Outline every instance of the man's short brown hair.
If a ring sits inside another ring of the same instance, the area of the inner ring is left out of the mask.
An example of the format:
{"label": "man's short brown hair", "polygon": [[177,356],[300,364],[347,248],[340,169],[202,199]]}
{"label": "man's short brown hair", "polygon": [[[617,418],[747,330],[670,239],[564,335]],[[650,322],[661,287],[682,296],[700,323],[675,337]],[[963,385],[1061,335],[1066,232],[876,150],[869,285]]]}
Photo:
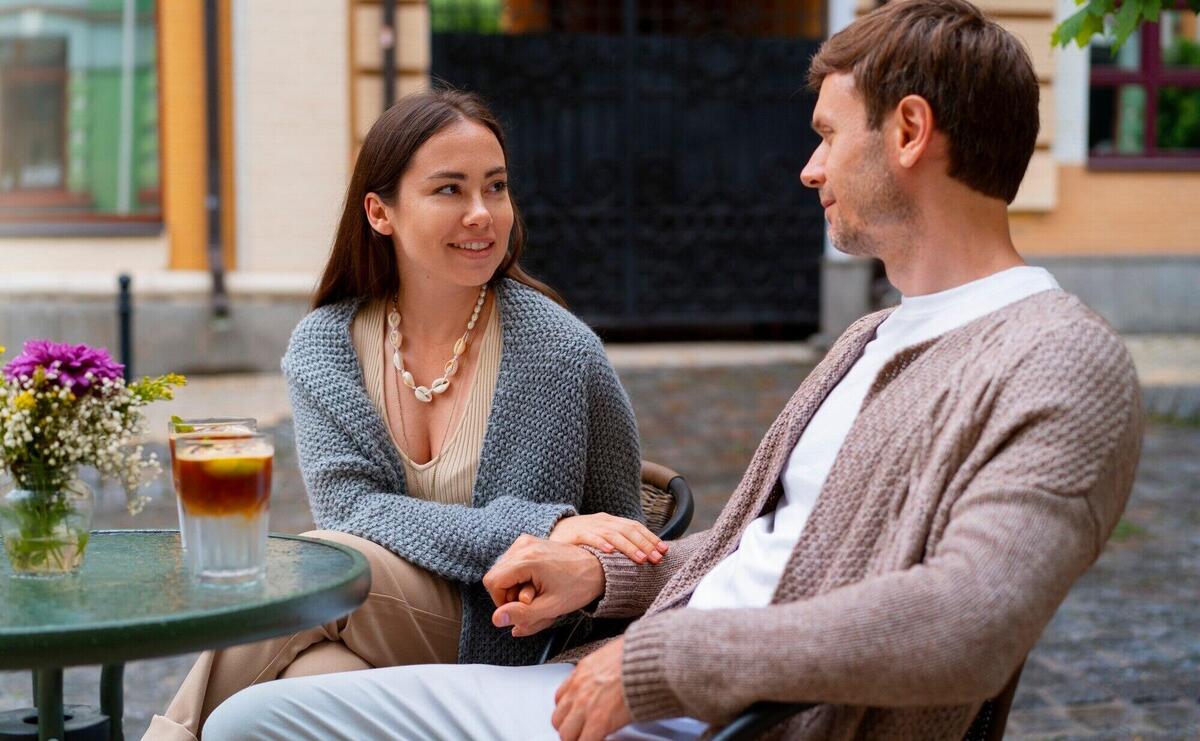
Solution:
{"label": "man's short brown hair", "polygon": [[808,83],[817,92],[826,76],[836,73],[850,73],[865,104],[869,125],[876,131],[904,96],[919,95],[932,107],[935,124],[949,139],[949,175],[983,194],[1012,203],[1034,150],[1039,124],[1039,87],[1030,58],[1019,41],[966,0],[896,0],[864,16],[826,41],[811,62]]}

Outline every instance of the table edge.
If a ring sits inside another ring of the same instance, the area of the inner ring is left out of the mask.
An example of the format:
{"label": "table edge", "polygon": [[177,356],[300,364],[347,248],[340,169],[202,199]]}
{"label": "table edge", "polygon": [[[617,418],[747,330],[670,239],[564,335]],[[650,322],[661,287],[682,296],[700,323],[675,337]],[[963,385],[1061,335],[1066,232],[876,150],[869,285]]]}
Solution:
{"label": "table edge", "polygon": [[[352,564],[345,577],[320,591],[330,597],[330,603],[323,607],[295,608],[317,592],[307,591],[292,595],[281,601],[260,605],[250,609],[233,607],[215,610],[202,616],[173,620],[169,618],[151,618],[119,623],[111,622],[77,628],[21,631],[19,638],[25,641],[56,641],[59,645],[58,655],[44,659],[26,656],[21,652],[0,652],[0,671],[46,668],[133,661],[228,647],[295,632],[336,619],[354,610],[364,602],[370,587],[370,569],[365,557],[355,549],[328,540],[284,533],[269,533],[269,537],[306,542],[328,547],[350,556]],[[134,633],[152,626],[156,627],[187,622],[188,634],[202,636],[195,639],[167,640],[168,646],[159,645],[171,635],[157,637],[150,645],[129,644],[134,649],[117,651],[105,645],[128,633]],[[258,623],[261,616],[290,607],[294,610],[294,619],[272,625],[257,625],[254,629],[231,635],[226,619],[231,614],[239,614]],[[140,533],[160,535],[178,533],[178,529],[107,529],[93,530],[92,534]],[[4,629],[0,627],[0,639],[4,638]]]}

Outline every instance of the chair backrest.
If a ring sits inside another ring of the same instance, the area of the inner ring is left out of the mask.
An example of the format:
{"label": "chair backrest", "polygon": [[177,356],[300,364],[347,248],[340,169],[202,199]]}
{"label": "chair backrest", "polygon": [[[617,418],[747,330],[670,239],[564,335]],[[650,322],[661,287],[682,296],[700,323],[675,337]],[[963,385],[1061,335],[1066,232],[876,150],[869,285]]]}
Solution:
{"label": "chair backrest", "polygon": [[674,471],[664,466],[648,461],[642,461],[641,501],[648,528],[666,540],[676,539],[684,534],[690,524],[694,511],[694,504],[691,491],[684,478]]}

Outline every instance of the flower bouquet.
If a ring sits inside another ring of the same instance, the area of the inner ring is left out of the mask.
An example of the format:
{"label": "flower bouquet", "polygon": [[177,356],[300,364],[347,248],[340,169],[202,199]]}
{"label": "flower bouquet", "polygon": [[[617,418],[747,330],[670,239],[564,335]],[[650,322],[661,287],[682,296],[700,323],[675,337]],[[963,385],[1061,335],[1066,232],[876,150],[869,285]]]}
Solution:
{"label": "flower bouquet", "polygon": [[7,364],[0,375],[0,467],[7,471],[13,488],[0,500],[0,538],[15,574],[23,576],[55,576],[75,572],[82,564],[91,525],[92,493],[76,476],[80,466],[92,466],[104,478],[119,480],[125,490],[130,513],[137,514],[147,499],[138,492],[144,482],[156,477],[161,470],[155,454],[146,455],[135,439],[145,431],[141,407],[158,400],[172,399],[174,387],[186,383],[182,376],[171,374],[125,384],[122,367],[104,349],[36,340],[25,343],[23,353]]}

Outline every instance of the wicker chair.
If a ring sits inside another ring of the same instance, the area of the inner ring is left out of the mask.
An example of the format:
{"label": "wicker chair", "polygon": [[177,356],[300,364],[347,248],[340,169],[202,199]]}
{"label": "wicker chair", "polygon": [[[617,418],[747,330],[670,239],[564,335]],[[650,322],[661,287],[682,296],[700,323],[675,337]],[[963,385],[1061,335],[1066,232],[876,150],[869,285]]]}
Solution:
{"label": "wicker chair", "polygon": [[649,461],[643,461],[642,468],[641,501],[648,528],[664,540],[675,540],[683,535],[690,524],[694,511],[694,503],[690,489],[682,476],[669,468]]}
{"label": "wicker chair", "polygon": [[[814,705],[798,703],[758,702],[751,706],[732,722],[713,736],[712,741],[748,741],[759,738],[769,730],[797,713],[810,709]],[[1002,741],[1007,719],[1023,667],[1023,662],[1016,670],[1007,684],[997,696],[985,702],[964,736],[964,741]]]}
{"label": "wicker chair", "polygon": [[[641,501],[647,527],[664,540],[674,540],[683,535],[690,524],[694,511],[694,503],[690,489],[682,476],[665,466],[644,460],[642,466]],[[553,629],[538,663],[544,663],[557,654],[570,647],[585,634],[592,638],[604,637],[619,634],[632,621],[623,619],[595,620],[580,618],[569,623],[562,624]],[[593,629],[589,632],[585,629],[590,623]]]}

